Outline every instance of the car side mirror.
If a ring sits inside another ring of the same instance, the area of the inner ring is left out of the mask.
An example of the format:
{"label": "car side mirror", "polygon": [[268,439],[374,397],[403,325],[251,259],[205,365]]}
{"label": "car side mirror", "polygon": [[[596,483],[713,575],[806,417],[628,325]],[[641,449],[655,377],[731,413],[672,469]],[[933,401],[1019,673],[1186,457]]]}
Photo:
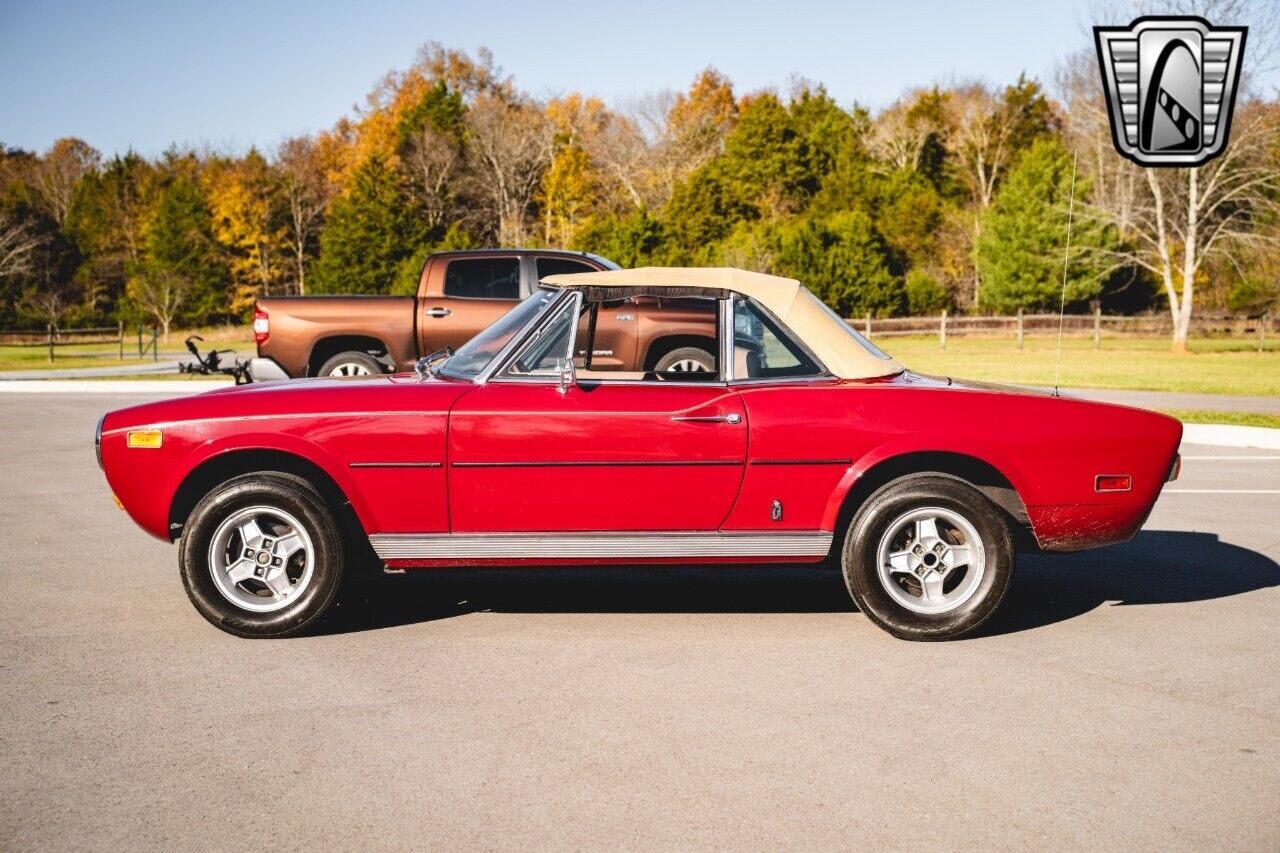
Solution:
{"label": "car side mirror", "polygon": [[569,388],[576,383],[576,368],[571,358],[558,358],[556,364],[555,372],[558,380],[558,389],[561,394],[565,394]]}

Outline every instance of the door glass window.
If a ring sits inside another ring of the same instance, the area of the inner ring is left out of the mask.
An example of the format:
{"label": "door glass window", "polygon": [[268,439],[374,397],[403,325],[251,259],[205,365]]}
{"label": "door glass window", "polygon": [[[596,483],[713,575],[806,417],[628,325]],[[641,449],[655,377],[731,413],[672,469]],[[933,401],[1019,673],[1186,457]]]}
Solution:
{"label": "door glass window", "polygon": [[585,305],[579,323],[575,346],[575,362],[580,378],[604,381],[652,381],[713,382],[719,380],[719,300],[708,297],[682,297],[674,298],[643,296]]}
{"label": "door glass window", "polygon": [[538,257],[536,261],[536,273],[539,281],[551,275],[591,272],[596,272],[595,268],[581,262],[561,257]]}
{"label": "door glass window", "polygon": [[743,379],[804,377],[821,375],[821,369],[804,351],[773,319],[750,300],[737,298],[734,302],[734,379]]}
{"label": "door glass window", "polygon": [[446,270],[444,292],[446,296],[465,298],[519,300],[520,282],[519,259],[498,257],[451,260]]}

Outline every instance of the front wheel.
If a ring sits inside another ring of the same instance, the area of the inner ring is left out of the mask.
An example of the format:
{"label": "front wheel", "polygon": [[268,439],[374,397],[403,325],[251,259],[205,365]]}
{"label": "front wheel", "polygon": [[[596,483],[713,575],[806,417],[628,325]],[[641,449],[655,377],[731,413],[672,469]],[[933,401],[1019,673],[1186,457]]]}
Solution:
{"label": "front wheel", "polygon": [[336,597],[343,571],[343,551],[337,527],[320,494],[304,479],[284,473],[261,473],[235,477],[207,494],[192,511],[179,543],[180,572],[189,598],[201,615],[218,628],[241,637],[256,638],[293,636],[305,630],[329,608]]}
{"label": "front wheel", "polygon": [[960,479],[943,475],[916,475],[890,483],[871,496],[848,527],[842,554],[843,573],[848,589],[856,604],[873,622],[899,638],[917,640],[943,640],[959,638],[974,631],[996,611],[1011,581],[1015,555],[1010,530],[997,509],[975,488]]}

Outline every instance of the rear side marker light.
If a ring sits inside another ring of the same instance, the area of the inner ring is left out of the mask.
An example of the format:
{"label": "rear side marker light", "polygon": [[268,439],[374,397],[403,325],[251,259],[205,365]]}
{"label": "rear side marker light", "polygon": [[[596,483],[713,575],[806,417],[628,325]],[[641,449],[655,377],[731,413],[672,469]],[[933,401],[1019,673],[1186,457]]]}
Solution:
{"label": "rear side marker light", "polygon": [[1100,493],[1105,492],[1126,492],[1131,490],[1132,486],[1132,478],[1128,475],[1098,475],[1095,480],[1095,490]]}
{"label": "rear side marker light", "polygon": [[162,447],[163,439],[163,433],[159,430],[136,430],[127,432],[127,447],[132,448],[157,449]]}

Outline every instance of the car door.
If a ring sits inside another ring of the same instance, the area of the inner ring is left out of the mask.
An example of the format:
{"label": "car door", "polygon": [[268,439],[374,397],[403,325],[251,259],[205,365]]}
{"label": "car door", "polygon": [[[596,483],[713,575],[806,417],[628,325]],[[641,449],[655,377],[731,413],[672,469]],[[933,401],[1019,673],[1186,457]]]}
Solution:
{"label": "car door", "polygon": [[429,295],[419,299],[419,321],[424,353],[446,346],[456,349],[487,327],[517,304],[521,298],[521,258],[517,255],[495,254],[478,257],[451,258],[445,261],[440,295]]}
{"label": "car door", "polygon": [[[721,382],[610,381],[604,373],[582,372],[577,382],[562,387],[556,379],[542,376],[536,363],[496,378],[462,397],[451,410],[449,428],[449,498],[451,530],[455,533],[559,531],[718,531],[732,506],[742,480],[747,448],[747,424],[741,397]],[[551,351],[567,352],[568,340]]]}

